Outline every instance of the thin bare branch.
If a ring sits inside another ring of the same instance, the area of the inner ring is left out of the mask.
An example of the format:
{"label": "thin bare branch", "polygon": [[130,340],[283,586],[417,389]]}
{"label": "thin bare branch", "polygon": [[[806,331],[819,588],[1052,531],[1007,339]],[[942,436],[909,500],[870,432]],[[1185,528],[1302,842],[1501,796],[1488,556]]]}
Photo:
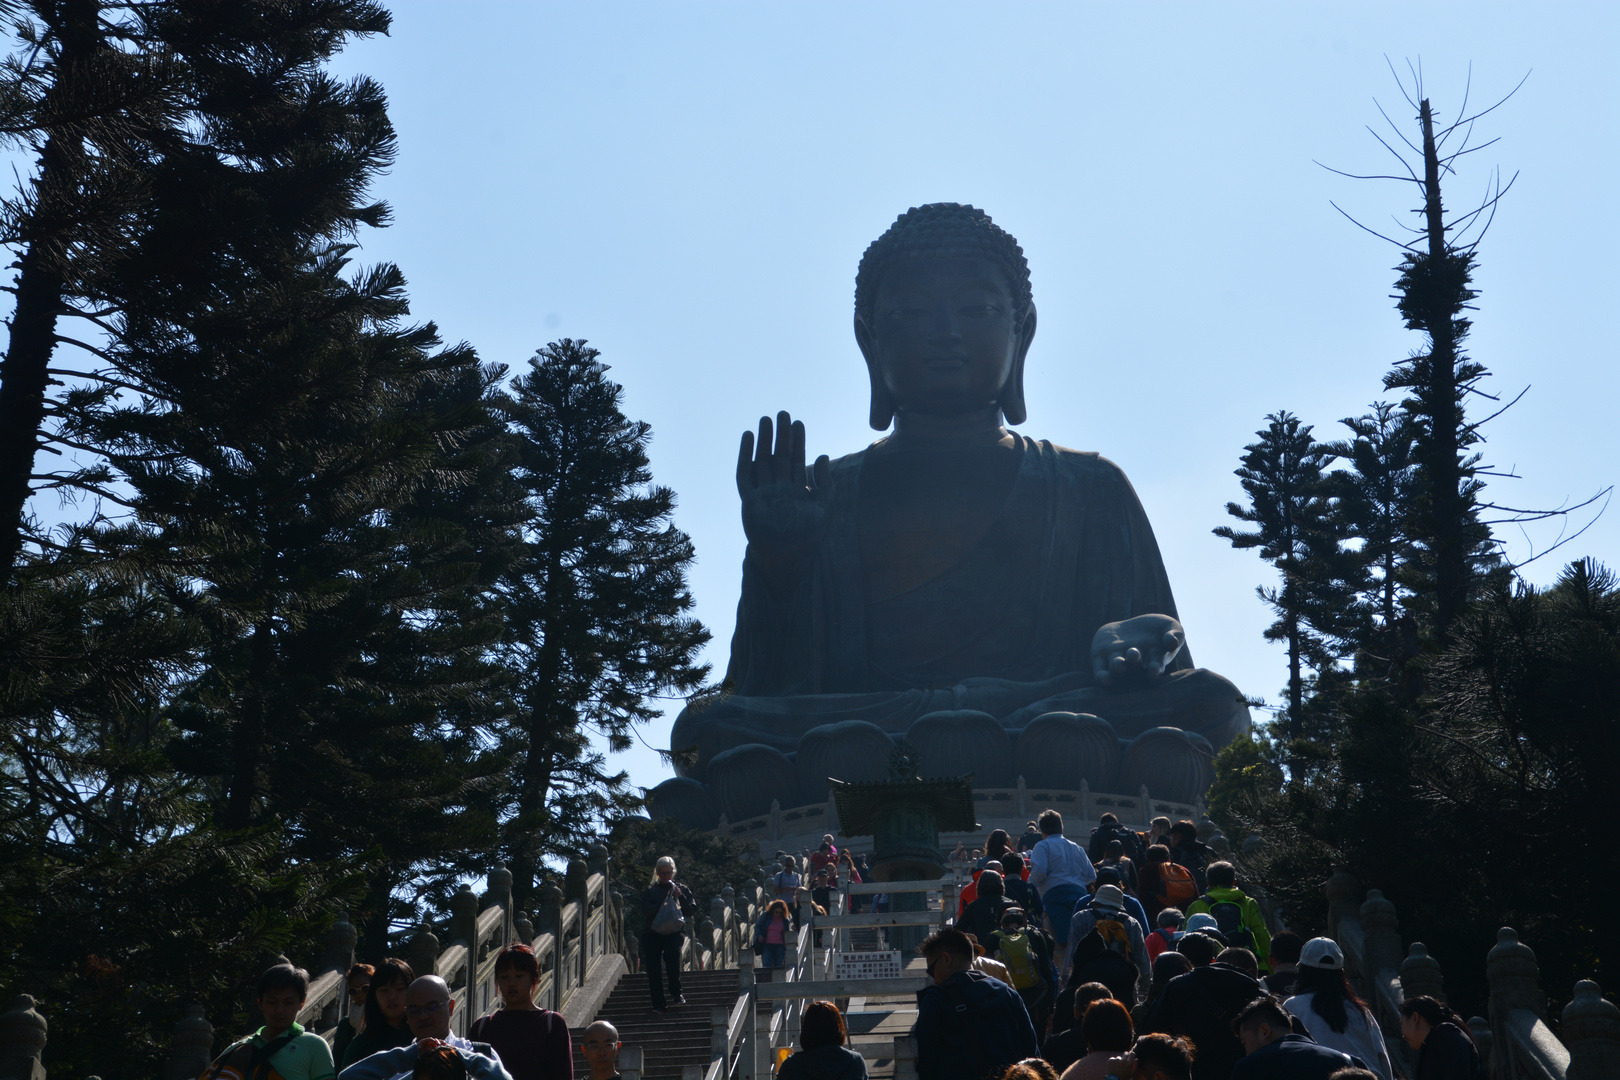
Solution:
{"label": "thin bare branch", "polygon": [[1367,227],[1330,200],[1330,205],[1354,225],[1373,235],[1404,249],[1408,249],[1413,246],[1408,243],[1403,243]]}

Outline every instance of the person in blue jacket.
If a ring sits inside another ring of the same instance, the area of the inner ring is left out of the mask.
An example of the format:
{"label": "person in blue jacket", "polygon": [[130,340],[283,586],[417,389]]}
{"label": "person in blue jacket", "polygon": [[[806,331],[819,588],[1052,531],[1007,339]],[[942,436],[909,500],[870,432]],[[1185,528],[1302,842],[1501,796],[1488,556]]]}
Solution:
{"label": "person in blue jacket", "polygon": [[1006,1067],[1024,1059],[1039,1056],[1039,1044],[1025,1004],[1013,987],[972,968],[974,951],[965,933],[948,927],[935,932],[918,947],[933,983],[918,993],[918,1017],[911,1034],[918,1040],[917,1075],[933,1080],[983,1080],[987,1076],[999,1076]]}

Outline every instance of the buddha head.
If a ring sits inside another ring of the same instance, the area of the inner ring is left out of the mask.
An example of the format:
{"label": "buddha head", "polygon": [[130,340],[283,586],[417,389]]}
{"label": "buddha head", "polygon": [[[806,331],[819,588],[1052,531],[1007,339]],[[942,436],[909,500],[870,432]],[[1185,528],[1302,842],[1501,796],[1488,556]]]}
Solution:
{"label": "buddha head", "polygon": [[1009,424],[1026,420],[1023,380],[1024,361],[1037,327],[1027,262],[1017,241],[977,208],[957,203],[933,203],[907,210],[865,251],[857,275],[854,328],[871,379],[870,425],[886,431],[897,412],[949,416],[997,407]]}

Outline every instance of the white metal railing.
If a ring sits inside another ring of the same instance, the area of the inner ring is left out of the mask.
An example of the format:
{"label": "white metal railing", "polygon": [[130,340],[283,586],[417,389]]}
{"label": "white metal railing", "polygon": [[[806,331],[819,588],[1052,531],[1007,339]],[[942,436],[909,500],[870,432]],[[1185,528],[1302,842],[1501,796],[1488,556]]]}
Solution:
{"label": "white metal railing", "polygon": [[[929,983],[925,974],[877,979],[827,979],[826,958],[839,949],[846,930],[907,926],[943,926],[955,918],[956,900],[965,875],[958,868],[937,881],[849,883],[831,896],[831,910],[818,915],[809,897],[801,893],[799,929],[794,939],[790,962],[775,971],[771,982],[758,982],[751,951],[739,956],[739,995],[731,1008],[715,1007],[711,1017],[710,1061],[706,1068],[690,1067],[683,1080],[749,1080],[770,1075],[777,1051],[797,1044],[804,1008],[810,1001],[837,998],[916,994]],[[845,910],[848,896],[874,896],[900,893],[925,893],[927,910],[852,913]],[[915,1043],[907,1037],[894,1039],[895,1076],[908,1080],[915,1077]],[[763,1029],[758,1016],[761,1002],[774,1005]],[[822,947],[815,945],[818,930],[824,935]]]}

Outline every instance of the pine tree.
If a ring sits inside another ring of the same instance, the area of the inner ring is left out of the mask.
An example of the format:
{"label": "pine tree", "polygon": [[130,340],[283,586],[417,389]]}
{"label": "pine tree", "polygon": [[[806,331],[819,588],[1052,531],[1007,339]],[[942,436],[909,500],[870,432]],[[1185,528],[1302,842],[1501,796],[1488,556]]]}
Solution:
{"label": "pine tree", "polygon": [[654,695],[691,692],[701,685],[709,669],[695,658],[710,634],[693,616],[684,574],[694,557],[690,539],[670,523],[676,500],[670,488],[652,485],[647,450],[651,427],[621,414],[622,388],[608,379],[597,350],[565,338],[540,350],[513,384],[502,409],[516,439],[516,476],[527,492],[531,510],[520,558],[506,579],[507,629],[503,650],[515,680],[516,714],[505,730],[517,763],[515,804],[506,839],[520,902],[528,897],[546,850],[579,851],[602,821],[627,806],[624,774],[609,774],[602,756],[589,750],[590,733],[605,735],[611,749],[627,748],[633,728],[658,714]]}
{"label": "pine tree", "polygon": [[[392,157],[394,140],[378,86],[366,79],[338,85],[321,67],[350,37],[387,32],[390,18],[371,0],[292,4],[268,0],[177,0],[167,3],[38,0],[16,5],[18,48],[0,71],[0,132],[35,156],[35,170],[21,191],[0,205],[0,238],[18,254],[11,333],[0,371],[0,572],[9,580],[20,552],[53,547],[24,514],[32,491],[54,489],[120,506],[114,478],[71,429],[75,407],[123,394],[162,395],[135,370],[127,370],[101,343],[118,337],[128,307],[162,297],[177,310],[220,304],[268,258],[297,259],[309,240],[384,222],[387,208],[361,199],[368,179]],[[39,449],[90,455],[61,469],[35,473]]]}
{"label": "pine tree", "polygon": [[1344,621],[1343,552],[1333,525],[1331,492],[1323,471],[1336,458],[1332,449],[1314,439],[1311,427],[1286,410],[1267,415],[1268,426],[1257,433],[1260,441],[1248,445],[1237,474],[1249,499],[1248,506],[1228,502],[1226,510],[1234,518],[1258,526],[1252,533],[1221,525],[1213,531],[1240,549],[1258,548],[1260,556],[1276,567],[1282,579],[1280,587],[1259,587],[1256,592],[1278,616],[1265,633],[1266,640],[1284,642],[1289,659],[1287,734],[1290,741],[1300,736],[1308,668],[1321,670],[1335,661],[1335,639]]}
{"label": "pine tree", "polygon": [[[1378,618],[1377,632],[1387,637],[1402,614],[1403,599],[1410,587],[1401,580],[1413,556],[1411,509],[1415,479],[1415,422],[1403,411],[1390,403],[1376,402],[1368,414],[1340,420],[1353,437],[1329,445],[1333,454],[1351,467],[1328,474],[1333,486],[1339,531],[1345,540],[1360,540],[1359,556],[1368,571],[1360,603]],[[1365,649],[1373,646],[1371,639],[1360,643]]]}

